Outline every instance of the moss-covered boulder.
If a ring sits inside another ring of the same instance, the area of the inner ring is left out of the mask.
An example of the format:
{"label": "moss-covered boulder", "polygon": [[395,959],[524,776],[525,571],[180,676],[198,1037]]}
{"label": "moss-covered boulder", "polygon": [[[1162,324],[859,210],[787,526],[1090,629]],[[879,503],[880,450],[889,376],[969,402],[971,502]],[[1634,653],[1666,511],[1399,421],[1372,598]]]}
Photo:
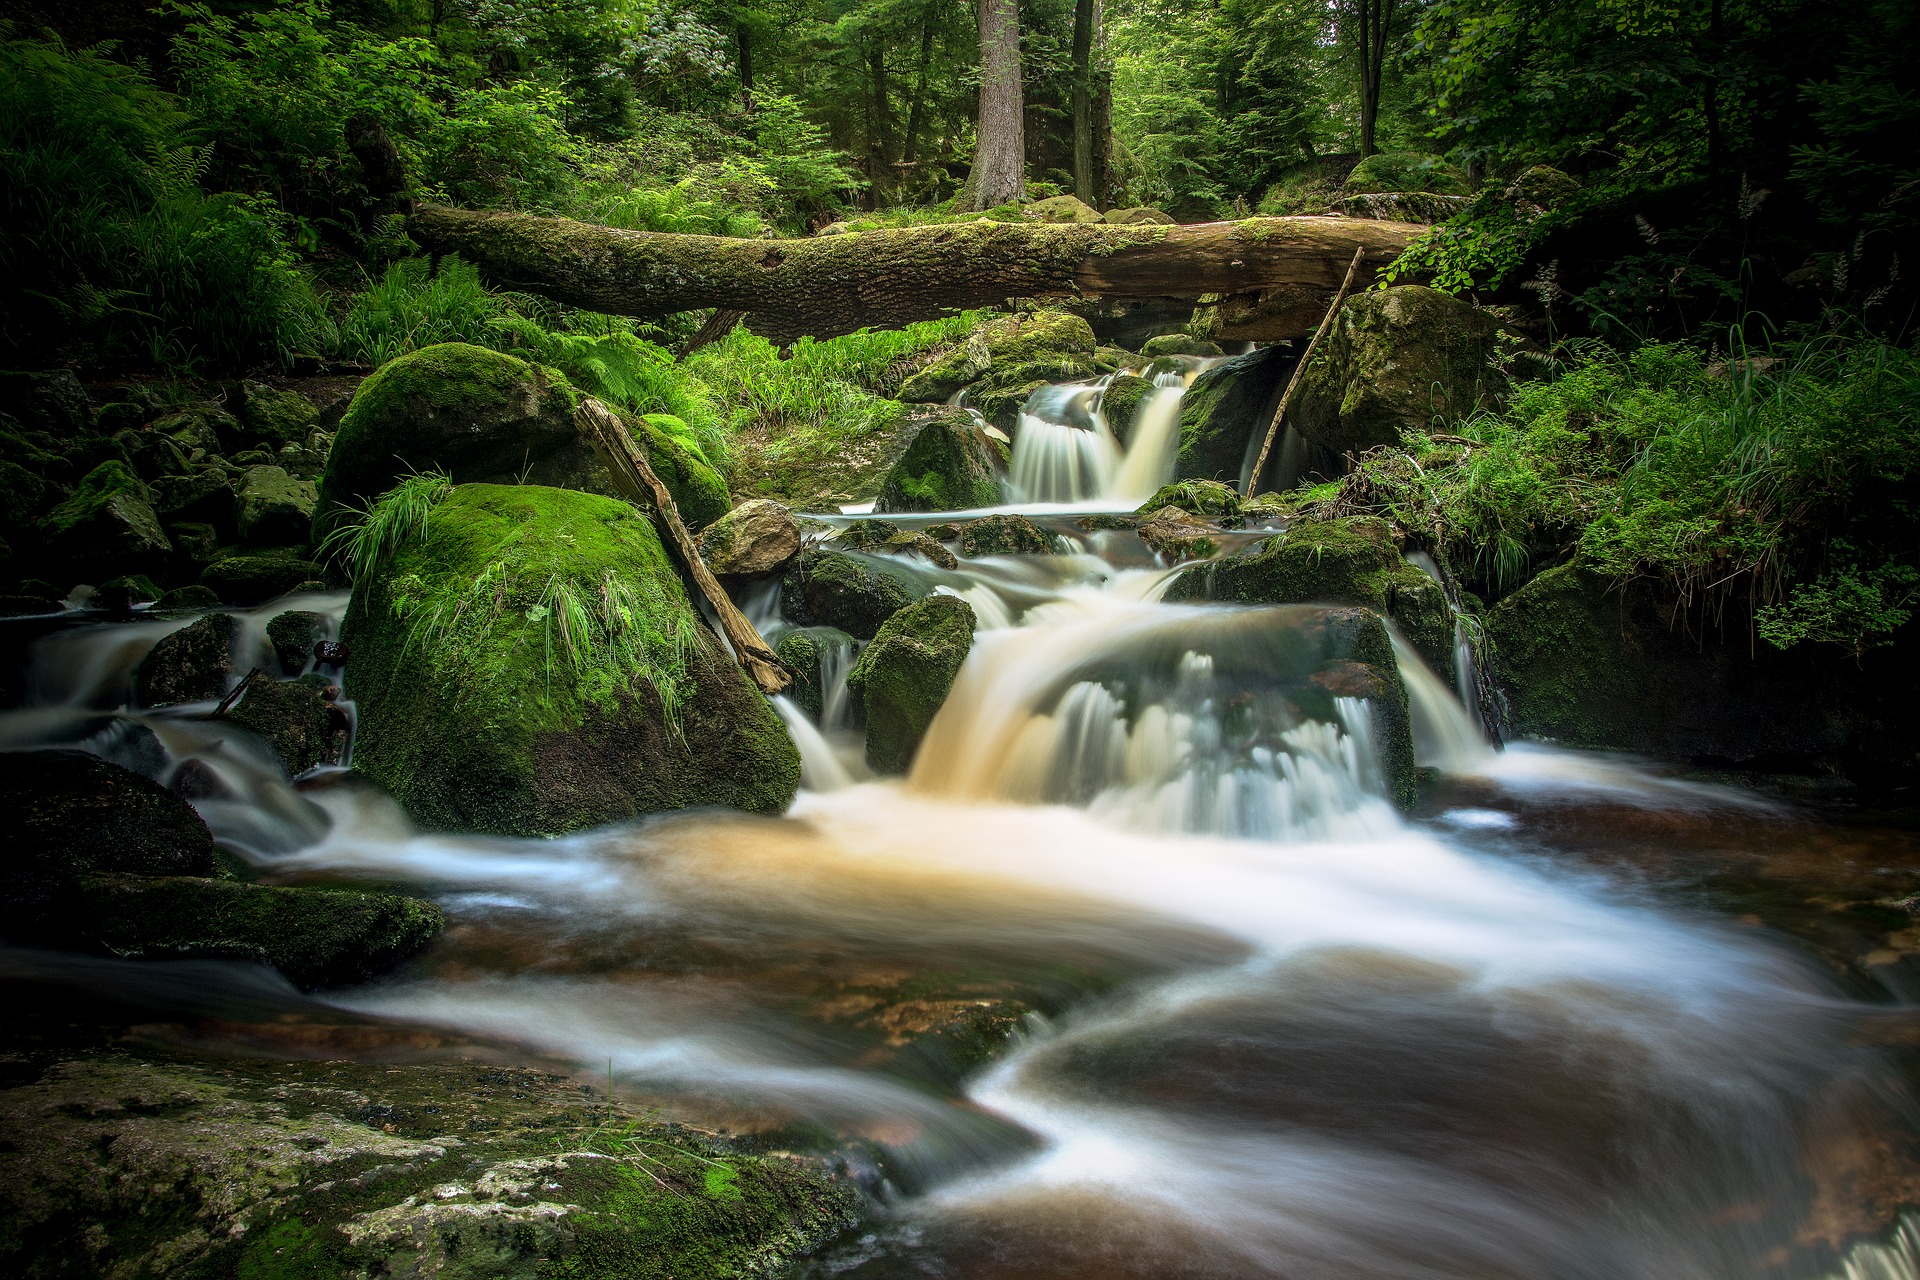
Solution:
{"label": "moss-covered boulder", "polygon": [[292,777],[334,759],[335,732],[334,713],[323,691],[327,685],[318,676],[307,680],[278,681],[264,674],[254,674],[247,680],[239,701],[227,714],[228,721],[263,738]]}
{"label": "moss-covered boulder", "polygon": [[[227,471],[223,466],[203,466],[178,474],[159,477],[150,487],[151,500],[157,514],[167,523],[204,523],[229,536],[236,534],[238,501]],[[309,532],[305,526],[289,536],[291,541],[304,542]],[[311,486],[308,486],[308,505],[311,509]]]}
{"label": "moss-covered boulder", "polygon": [[148,489],[124,462],[107,461],[87,473],[71,497],[51,510],[39,523],[39,534],[48,554],[75,574],[109,576],[117,572],[164,569],[173,549],[152,506]]}
{"label": "moss-covered boulder", "polygon": [[[679,419],[667,414],[621,415],[637,443],[646,449],[652,469],[669,491],[682,520],[690,530],[698,530],[727,515],[733,505],[726,481],[689,442],[689,437]],[[581,483],[565,486],[601,492],[595,487],[604,471],[583,471]],[[596,457],[592,466],[600,466]]]}
{"label": "moss-covered boulder", "polygon": [[594,1280],[645,1276],[695,1280],[771,1274],[856,1223],[860,1194],[818,1160],[756,1152],[626,1109],[576,1078],[481,1062],[274,1060],[243,1055],[209,1063],[119,1049],[58,1057],[43,1052],[0,1082],[0,1221],[0,1271],[17,1276],[237,1277],[241,1280],[333,1280],[351,1277],[439,1277],[443,1280]]}
{"label": "moss-covered boulder", "polygon": [[971,414],[961,410],[949,410],[927,422],[888,473],[875,506],[876,512],[951,511],[991,506],[1002,500],[997,475],[998,454],[992,442],[986,438]]}
{"label": "moss-covered boulder", "polygon": [[1028,219],[1048,223],[1071,224],[1097,224],[1104,221],[1100,212],[1075,196],[1063,194],[1034,201],[1022,206],[1021,213]]}
{"label": "moss-covered boulder", "polygon": [[1092,356],[1098,346],[1091,326],[1084,318],[1065,311],[1043,310],[1037,312],[996,317],[978,326],[965,343],[908,379],[898,395],[904,401],[929,403],[943,401],[992,372],[1001,390],[1057,374],[1062,378],[1089,376],[1093,370]]}
{"label": "moss-covered boulder", "polygon": [[1218,343],[1183,332],[1158,335],[1149,339],[1141,346],[1141,354],[1149,358],[1168,356],[1218,357],[1224,354]]}
{"label": "moss-covered boulder", "polygon": [[553,834],[670,809],[710,804],[772,814],[784,810],[798,787],[799,756],[775,712],[697,616],[650,520],[628,503],[556,487],[470,484],[414,507],[416,517],[376,568],[357,580],[342,635],[352,654],[345,687],[359,709],[354,768],[386,787],[416,821],[432,828],[524,835]]}
{"label": "moss-covered boulder", "polygon": [[1100,411],[1113,435],[1124,446],[1129,440],[1134,419],[1140,407],[1154,393],[1155,385],[1151,380],[1134,374],[1122,373],[1114,376],[1103,390],[1099,405]]}
{"label": "moss-covered boulder", "polygon": [[883,558],[856,552],[811,550],[796,558],[783,585],[783,610],[791,621],[835,627],[861,639],[871,639],[885,620],[905,605],[930,593],[931,588],[910,571]]}
{"label": "moss-covered boulder", "polygon": [[194,405],[162,415],[151,424],[151,430],[169,435],[191,455],[217,456],[239,448],[242,443],[243,431],[239,422],[234,416],[212,405]]}
{"label": "moss-covered boulder", "polygon": [[1168,600],[1209,600],[1249,603],[1330,603],[1363,605],[1391,618],[1426,662],[1445,678],[1453,672],[1453,616],[1440,584],[1404,560],[1388,523],[1373,516],[1320,521],[1301,520],[1243,553],[1189,569],[1176,578],[1165,595]]}
{"label": "moss-covered boulder", "polygon": [[1173,506],[1193,514],[1219,520],[1231,520],[1240,514],[1241,502],[1237,491],[1227,484],[1210,480],[1185,480],[1165,485],[1137,510],[1142,514],[1148,514],[1167,506]]}
{"label": "moss-covered boulder", "polygon": [[132,676],[137,704],[148,708],[219,699],[226,691],[233,675],[233,651],[238,624],[231,614],[210,613],[158,640],[137,665]]}
{"label": "moss-covered boulder", "polygon": [[1423,286],[1409,285],[1355,295],[1345,301],[1310,363],[1300,372],[1300,384],[1289,409],[1289,422],[1312,444],[1341,457],[1429,431],[1436,422],[1460,418],[1489,402],[1499,380],[1493,364],[1503,331],[1499,321],[1487,311]]}
{"label": "moss-covered boulder", "polygon": [[1187,560],[1205,559],[1217,554],[1216,528],[1179,507],[1168,505],[1156,510],[1136,528],[1139,535],[1169,566]]}
{"label": "moss-covered boulder", "polygon": [[314,611],[293,610],[276,614],[267,624],[265,631],[268,642],[283,673],[291,678],[302,674],[313,657],[315,645],[329,636],[329,625],[325,616]]}
{"label": "moss-covered boulder", "polygon": [[206,826],[189,804],[151,779],[89,753],[63,750],[8,753],[0,770],[0,830],[5,832],[5,874],[0,876],[0,928],[17,940],[38,940],[48,932],[50,912],[71,910],[71,898],[80,877],[96,874],[209,876],[214,870],[214,842]]}
{"label": "moss-covered boulder", "polygon": [[700,552],[709,569],[719,576],[756,579],[780,571],[797,553],[803,540],[799,524],[787,507],[771,500],[755,499],[744,502],[710,525],[700,534]]}
{"label": "moss-covered boulder", "polygon": [[196,583],[167,590],[156,603],[157,609],[163,612],[179,612],[196,611],[214,608],[220,603],[218,596],[209,588]]}
{"label": "moss-covered boulder", "polygon": [[263,443],[275,450],[285,445],[303,443],[318,425],[319,412],[314,403],[296,391],[276,389],[265,383],[249,380],[238,384],[228,392],[227,402],[229,409],[234,411],[250,442]]}
{"label": "moss-covered boulder", "polygon": [[256,605],[275,599],[309,583],[318,583],[326,578],[326,569],[305,557],[302,548],[275,548],[224,557],[210,562],[201,572],[201,584],[213,591],[225,603],[247,606]]}
{"label": "moss-covered boulder", "polygon": [[1252,442],[1263,437],[1294,358],[1290,349],[1272,345],[1210,367],[1195,378],[1181,403],[1180,440],[1175,469],[1177,479],[1209,479],[1237,485],[1243,468],[1253,460],[1249,454],[1259,446]]}
{"label": "moss-covered boulder", "polygon": [[941,707],[971,647],[976,620],[971,606],[958,596],[938,593],[902,608],[884,623],[848,675],[848,690],[864,707],[867,725],[866,758],[870,766],[882,773],[906,773],[929,725]]}
{"label": "moss-covered boulder", "polygon": [[1013,514],[999,514],[972,521],[962,527],[959,540],[961,555],[968,557],[1050,554],[1058,550],[1056,540],[1024,516]]}
{"label": "moss-covered boulder", "polygon": [[497,351],[457,342],[425,347],[389,362],[361,384],[341,421],[318,493],[312,528],[316,546],[353,509],[389,490],[401,476],[440,469],[457,483],[525,481],[612,494],[611,478],[590,445],[579,437],[572,420],[579,394],[558,372]]}
{"label": "moss-covered boulder", "polygon": [[236,528],[241,541],[251,545],[283,546],[304,541],[309,534],[316,497],[315,485],[311,481],[296,479],[278,465],[256,465],[246,469],[239,484]]}
{"label": "moss-covered boulder", "polygon": [[1103,216],[1103,221],[1111,225],[1174,225],[1175,221],[1171,216],[1156,208],[1145,206],[1135,206],[1122,209],[1110,209]]}
{"label": "moss-covered boulder", "polygon": [[832,626],[793,627],[782,634],[774,650],[794,678],[787,694],[797,706],[816,722],[821,721],[829,685],[849,670],[857,644],[851,635]]}
{"label": "moss-covered boulder", "polygon": [[1438,155],[1402,151],[1377,153],[1365,158],[1349,172],[1343,187],[1347,193],[1421,192],[1452,196],[1463,196],[1471,193],[1465,174]]}

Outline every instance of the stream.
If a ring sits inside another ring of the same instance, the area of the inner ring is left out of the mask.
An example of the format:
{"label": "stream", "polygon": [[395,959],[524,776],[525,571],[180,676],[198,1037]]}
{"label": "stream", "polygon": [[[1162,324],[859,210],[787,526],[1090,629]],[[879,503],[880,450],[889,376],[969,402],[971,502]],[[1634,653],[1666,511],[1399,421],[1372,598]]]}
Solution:
{"label": "stream", "polygon": [[[1920,886],[1920,842],[1908,821],[1537,743],[1493,747],[1459,698],[1472,672],[1434,673],[1402,649],[1420,763],[1433,771],[1410,818],[1384,799],[1363,702],[1335,697],[1328,719],[1306,717],[1274,678],[1309,640],[1314,608],[1174,605],[1159,600],[1171,575],[1132,532],[1080,530],[1072,512],[1134,508],[1168,475],[1186,369],[1163,377],[1121,450],[1086,388],[1051,388],[1021,425],[1008,503],[1070,541],[1069,553],[912,567],[974,605],[981,631],[907,778],[871,778],[844,693],[851,651],[830,660],[821,722],[779,700],[803,756],[803,791],[784,818],[690,811],[542,842],[418,832],[381,793],[337,767],[288,783],[262,745],[187,708],[129,710],[131,669],[149,645],[190,618],[109,622],[83,615],[7,623],[18,706],[0,714],[0,749],[80,745],[164,780],[196,760],[224,785],[197,805],[220,841],[272,882],[401,885],[444,906],[451,928],[426,956],[378,984],[310,997],[240,964],[117,962],[16,951],[0,955],[13,983],[130,1005],[147,1034],[206,1053],[487,1054],[580,1072],[672,1117],[838,1154],[880,1206],[863,1230],[802,1265],[817,1277],[1857,1277],[1920,1277],[1920,1232],[1893,1223],[1920,1195],[1914,1079],[1920,931],[1899,901]],[[342,616],[341,594],[284,600],[243,616],[235,671],[263,664],[265,619],[289,607]],[[770,639],[784,627],[775,591],[746,603]],[[967,1050],[969,1027],[1008,1046],[989,1058]],[[892,517],[913,528],[951,516]]]}

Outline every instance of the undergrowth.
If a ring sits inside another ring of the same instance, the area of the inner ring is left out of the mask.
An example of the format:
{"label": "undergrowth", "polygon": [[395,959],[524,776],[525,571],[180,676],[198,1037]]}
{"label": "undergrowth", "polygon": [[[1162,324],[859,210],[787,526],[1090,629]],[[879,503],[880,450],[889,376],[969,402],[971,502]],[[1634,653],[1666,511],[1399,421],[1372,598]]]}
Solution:
{"label": "undergrowth", "polygon": [[1760,638],[1781,648],[1804,641],[1834,643],[1858,653],[1886,642],[1920,599],[1920,502],[1911,493],[1920,464],[1920,358],[1891,344],[1829,340],[1782,347],[1777,353],[1717,361],[1688,346],[1651,343],[1625,356],[1594,343],[1571,352],[1556,379],[1517,385],[1503,411],[1483,413],[1407,448],[1381,447],[1366,453],[1343,481],[1299,494],[1294,503],[1318,514],[1370,511],[1387,514],[1447,557],[1457,573],[1489,596],[1504,595],[1541,570],[1574,555],[1617,581],[1649,576],[1665,580],[1681,603],[1719,616],[1730,601],[1742,601]]}

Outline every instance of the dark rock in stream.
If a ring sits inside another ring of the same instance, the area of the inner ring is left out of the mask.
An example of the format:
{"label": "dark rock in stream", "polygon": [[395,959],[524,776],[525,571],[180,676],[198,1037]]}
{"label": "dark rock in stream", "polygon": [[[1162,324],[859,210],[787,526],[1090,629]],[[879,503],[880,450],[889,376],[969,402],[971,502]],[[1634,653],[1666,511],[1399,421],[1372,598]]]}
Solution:
{"label": "dark rock in stream", "polygon": [[229,556],[210,563],[201,575],[201,583],[216,592],[221,600],[234,605],[257,605],[289,593],[311,582],[318,582],[326,576],[323,567],[305,558],[301,548],[284,548],[270,551]]}
{"label": "dark rock in stream", "polygon": [[854,638],[845,632],[831,627],[800,627],[787,630],[775,646],[776,654],[792,675],[794,680],[787,693],[792,702],[817,723],[822,717],[827,662],[833,654],[850,654],[856,645]]}
{"label": "dark rock in stream", "polygon": [[1243,467],[1251,463],[1252,439],[1263,436],[1296,355],[1286,346],[1269,346],[1216,364],[1196,377],[1181,402],[1179,447],[1174,471],[1177,479],[1207,479],[1236,484]]}
{"label": "dark rock in stream", "polygon": [[523,1280],[535,1276],[669,1276],[690,1280],[771,1273],[858,1221],[859,1194],[815,1159],[744,1152],[718,1139],[610,1107],[604,1096],[565,1077],[484,1064],[228,1061],[216,1065],[97,1050],[13,1071],[0,1095],[0,1212],[10,1229],[0,1237],[0,1271],[19,1276],[251,1277],[269,1280],[432,1275],[453,1280]]}
{"label": "dark rock in stream", "polygon": [[881,773],[906,773],[927,730],[945,700],[971,648],[976,621],[972,607],[957,595],[935,594],[902,608],[884,623],[848,675],[848,690],[864,707],[867,725],[866,762]]}
{"label": "dark rock in stream", "polygon": [[316,645],[327,638],[328,624],[325,615],[305,610],[291,610],[276,615],[266,624],[266,636],[283,673],[289,677],[301,674],[315,655]]}
{"label": "dark rock in stream", "polygon": [[991,506],[1001,500],[997,476],[1000,454],[970,413],[955,408],[935,416],[923,426],[887,476],[873,510],[877,512],[949,511]]}
{"label": "dark rock in stream", "polygon": [[327,685],[319,676],[281,682],[262,674],[253,674],[247,681],[240,700],[227,715],[229,722],[262,736],[291,776],[296,777],[319,764],[335,759],[335,734],[331,707],[323,692]]}
{"label": "dark rock in stream", "polygon": [[837,627],[860,639],[871,639],[885,620],[909,603],[928,594],[930,588],[919,583],[911,572],[887,564],[882,558],[844,552],[815,550],[804,552],[795,560],[783,585],[783,606],[789,619]]}
{"label": "dark rock in stream", "polygon": [[999,514],[972,521],[962,527],[959,541],[961,554],[969,558],[988,556],[1052,554],[1060,549],[1057,541],[1026,517],[1015,514]]}
{"label": "dark rock in stream", "polygon": [[144,776],[84,751],[46,750],[6,754],[0,776],[0,819],[5,825],[8,870],[4,892],[10,901],[42,900],[54,885],[81,874],[206,875],[214,868],[213,839],[197,813],[181,798]]}
{"label": "dark rock in stream", "polygon": [[232,653],[238,624],[231,614],[209,612],[188,626],[162,637],[143,658],[132,675],[137,704],[150,708],[218,699],[224,695],[232,678]]}

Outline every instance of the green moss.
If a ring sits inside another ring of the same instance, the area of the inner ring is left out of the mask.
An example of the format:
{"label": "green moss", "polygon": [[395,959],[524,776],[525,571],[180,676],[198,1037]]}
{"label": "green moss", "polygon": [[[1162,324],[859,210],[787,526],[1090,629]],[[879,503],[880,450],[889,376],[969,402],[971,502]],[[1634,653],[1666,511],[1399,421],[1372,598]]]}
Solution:
{"label": "green moss", "polygon": [[818,722],[822,715],[826,669],[829,659],[837,657],[843,662],[855,647],[854,637],[834,627],[805,627],[790,629],[782,635],[775,647],[776,654],[794,677],[787,696],[812,719]]}
{"label": "green moss", "polygon": [[1453,616],[1439,583],[1403,560],[1387,521],[1374,517],[1351,517],[1334,520],[1301,520],[1242,554],[1187,570],[1168,587],[1167,600],[1210,600],[1273,604],[1319,602],[1364,605],[1392,618],[1412,645],[1435,671],[1447,679],[1453,671]]}
{"label": "green moss", "polygon": [[967,557],[1051,554],[1058,549],[1055,540],[1026,517],[1015,514],[999,514],[972,521],[961,528],[960,553]]}
{"label": "green moss", "polygon": [[[991,375],[995,392],[1003,396],[1020,384],[1035,381],[1089,376],[1093,371],[1092,355],[1098,344],[1086,319],[1065,311],[1043,310],[1035,313],[995,317],[979,325],[963,344],[911,378],[900,388],[901,399],[924,402],[945,401],[961,388]],[[986,388],[976,388],[976,398]]]}
{"label": "green moss", "polygon": [[988,506],[1000,501],[1000,487],[996,478],[995,455],[967,413],[949,410],[923,425],[883,483],[875,508],[879,512],[916,511],[951,511]]}
{"label": "green moss", "polygon": [[1137,510],[1139,514],[1147,514],[1172,505],[1191,514],[1217,519],[1230,519],[1239,515],[1241,504],[1237,492],[1227,484],[1208,480],[1186,480],[1164,486]]}
{"label": "green moss", "polygon": [[1181,403],[1180,440],[1174,475],[1180,479],[1209,479],[1237,485],[1253,437],[1264,434],[1290,358],[1285,347],[1266,347],[1212,366],[1194,379]]}
{"label": "green moss", "polygon": [[372,571],[360,572],[342,635],[355,655],[346,675],[361,716],[354,766],[385,785],[417,820],[432,827],[550,835],[664,809],[716,803],[763,813],[783,810],[798,786],[798,756],[773,711],[699,621],[649,519],[630,505],[594,495],[539,486],[462,485],[433,507]]}
{"label": "green moss", "polygon": [[209,564],[201,573],[201,584],[215,592],[223,602],[240,605],[256,605],[283,595],[308,582],[324,579],[326,572],[322,566],[305,558],[293,549],[284,549],[277,553],[267,552],[229,556]]}
{"label": "green moss", "polygon": [[51,510],[39,523],[39,530],[50,554],[73,565],[79,572],[97,572],[103,569],[126,570],[161,563],[173,550],[153,509],[147,488],[123,461],[111,460],[99,464],[85,475],[71,497]]}
{"label": "green moss", "polygon": [[1155,386],[1149,379],[1132,374],[1118,374],[1108,384],[1101,395],[1100,410],[1115,438],[1124,444],[1129,440],[1133,420],[1139,408],[1154,392]]}
{"label": "green moss", "polygon": [[1141,348],[1141,354],[1146,357],[1173,356],[1220,357],[1224,352],[1215,342],[1185,333],[1161,334],[1149,339]]}
{"label": "green moss", "polygon": [[1457,196],[1470,194],[1466,175],[1439,156],[1412,152],[1383,152],[1364,158],[1349,174],[1345,183],[1345,190],[1356,193],[1419,192]]}
{"label": "green moss", "polygon": [[334,735],[329,706],[317,687],[298,681],[279,682],[264,674],[254,674],[248,681],[240,702],[227,714],[231,723],[262,736],[291,776],[297,776],[333,757]]}
{"label": "green moss", "polygon": [[725,480],[706,460],[689,438],[673,429],[681,420],[662,414],[643,415],[625,415],[625,420],[636,441],[644,441],[650,465],[669,491],[682,520],[690,530],[698,530],[728,514],[733,503]]}
{"label": "green moss", "polygon": [[151,958],[192,956],[254,959],[274,966],[295,984],[307,989],[364,981],[415,953],[445,928],[438,906],[411,898],[326,889],[284,888],[192,877],[96,876],[82,881],[75,922],[88,938],[118,955]]}
{"label": "green moss", "polygon": [[797,588],[798,598],[787,611],[790,617],[803,616],[842,630],[860,639],[871,639],[884,621],[916,598],[926,595],[929,590],[898,566],[881,562],[877,557],[833,551],[818,551],[804,554],[796,561],[797,571],[788,578],[787,589]]}
{"label": "green moss", "polygon": [[901,609],[885,622],[848,675],[848,690],[863,702],[867,720],[866,759],[873,768],[884,773],[905,773],[922,738],[944,701],[971,647],[976,618],[970,605],[955,595],[935,594]]}

